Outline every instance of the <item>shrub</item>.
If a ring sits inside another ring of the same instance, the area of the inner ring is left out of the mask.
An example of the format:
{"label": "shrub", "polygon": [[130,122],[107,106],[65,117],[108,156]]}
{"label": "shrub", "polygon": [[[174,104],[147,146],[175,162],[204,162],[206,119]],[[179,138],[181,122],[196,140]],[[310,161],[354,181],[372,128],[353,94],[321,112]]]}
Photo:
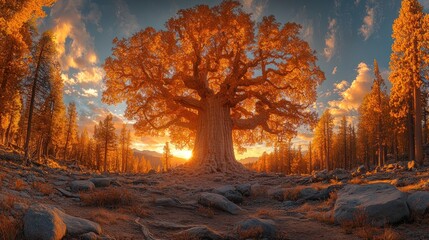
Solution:
{"label": "shrub", "polygon": [[21,179],[16,179],[16,181],[15,181],[13,186],[11,187],[14,189],[18,191],[21,191],[25,189],[26,185],[26,183]]}
{"label": "shrub", "polygon": [[49,195],[53,193],[54,191],[53,187],[50,184],[41,182],[33,182],[33,188],[35,189],[39,192],[45,195]]}
{"label": "shrub", "polygon": [[135,196],[129,191],[125,189],[115,188],[108,188],[110,189],[97,190],[93,192],[89,193],[82,193],[80,197],[82,202],[87,206],[108,207],[115,207],[127,205],[131,205],[135,200]]}
{"label": "shrub", "polygon": [[22,223],[14,218],[3,215],[0,215],[0,240],[11,240],[18,239],[19,235],[22,231]]}

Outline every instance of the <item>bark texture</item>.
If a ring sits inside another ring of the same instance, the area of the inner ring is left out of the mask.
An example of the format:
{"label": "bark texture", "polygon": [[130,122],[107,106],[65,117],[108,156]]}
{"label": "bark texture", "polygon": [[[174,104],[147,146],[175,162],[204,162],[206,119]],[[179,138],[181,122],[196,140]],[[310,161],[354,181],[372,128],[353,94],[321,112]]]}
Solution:
{"label": "bark texture", "polygon": [[205,100],[204,108],[200,110],[198,115],[197,132],[195,144],[193,152],[193,157],[190,164],[200,170],[207,172],[239,172],[245,170],[242,164],[236,161],[234,154],[232,135],[232,131],[233,123],[230,114],[230,107],[219,98],[213,97]]}

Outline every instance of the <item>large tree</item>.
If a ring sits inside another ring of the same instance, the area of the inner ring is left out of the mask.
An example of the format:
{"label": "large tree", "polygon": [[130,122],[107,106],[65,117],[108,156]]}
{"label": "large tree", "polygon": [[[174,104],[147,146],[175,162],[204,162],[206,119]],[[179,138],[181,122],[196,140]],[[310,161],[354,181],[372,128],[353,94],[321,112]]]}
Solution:
{"label": "large tree", "polygon": [[390,99],[392,107],[392,114],[395,118],[407,123],[407,128],[409,135],[410,150],[409,159],[416,160],[421,164],[423,163],[422,138],[422,114],[421,91],[423,83],[423,77],[427,77],[428,72],[429,36],[428,37],[427,23],[428,17],[423,13],[423,9],[418,0],[403,0],[398,18],[394,21],[392,37],[394,41],[392,45],[392,52],[390,62],[391,73],[389,79],[392,83],[391,97]]}
{"label": "large tree", "polygon": [[299,125],[314,123],[315,115],[307,108],[316,100],[316,88],[324,79],[324,74],[316,64],[317,58],[307,43],[300,38],[300,25],[293,23],[280,24],[273,16],[265,17],[257,24],[251,20],[251,16],[243,11],[241,5],[234,1],[226,1],[215,7],[201,5],[188,9],[180,10],[176,16],[167,21],[164,31],[149,27],[135,34],[128,39],[114,40],[113,56],[106,59],[104,66],[106,73],[106,89],[103,94],[103,100],[110,104],[127,101],[126,117],[136,120],[135,126],[137,134],[168,135],[178,147],[193,147],[193,157],[190,164],[203,170],[227,172],[241,170],[242,166],[234,158],[233,139],[238,146],[276,138],[280,134],[293,134]]}

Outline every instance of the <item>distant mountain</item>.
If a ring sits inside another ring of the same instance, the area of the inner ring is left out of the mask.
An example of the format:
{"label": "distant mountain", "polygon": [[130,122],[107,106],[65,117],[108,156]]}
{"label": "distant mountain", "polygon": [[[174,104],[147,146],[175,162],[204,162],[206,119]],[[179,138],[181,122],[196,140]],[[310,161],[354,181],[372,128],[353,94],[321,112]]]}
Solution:
{"label": "distant mountain", "polygon": [[248,157],[243,159],[237,160],[241,163],[244,164],[253,163],[257,161],[258,159],[258,157]]}
{"label": "distant mountain", "polygon": [[[141,150],[133,149],[134,158],[135,157],[139,159],[139,160],[143,158],[150,162],[151,166],[155,169],[159,166],[161,166],[162,162],[161,157],[162,159],[162,154],[158,152],[154,151],[146,150]],[[173,158],[171,164],[172,167],[185,163],[187,160],[185,159],[173,156]]]}

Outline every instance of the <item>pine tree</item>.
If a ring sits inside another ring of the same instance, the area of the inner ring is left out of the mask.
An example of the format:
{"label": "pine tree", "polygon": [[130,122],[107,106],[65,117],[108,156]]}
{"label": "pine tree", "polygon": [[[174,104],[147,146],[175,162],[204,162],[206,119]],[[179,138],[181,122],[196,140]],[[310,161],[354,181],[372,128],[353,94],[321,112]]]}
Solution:
{"label": "pine tree", "polygon": [[392,37],[393,37],[392,52],[390,60],[390,65],[391,73],[389,79],[392,83],[391,96],[392,116],[402,122],[406,121],[409,141],[409,160],[415,160],[422,165],[423,162],[422,141],[422,116],[421,89],[423,82],[421,76],[425,74],[424,71],[427,71],[425,67],[428,63],[427,55],[429,54],[429,40],[427,32],[429,30],[425,26],[423,9],[418,0],[403,0],[398,18],[394,21]]}
{"label": "pine tree", "polygon": [[[101,154],[103,157],[103,171],[105,172],[109,171],[108,166],[110,165],[109,160],[109,155],[116,147],[116,138],[115,128],[113,124],[113,118],[112,114],[108,114],[104,120],[99,122],[98,127],[95,127],[95,137],[97,140],[100,152],[99,160],[101,160]],[[99,161],[98,167],[99,165],[99,170],[101,166],[100,162]]]}
{"label": "pine tree", "polygon": [[67,108],[67,113],[65,129],[65,141],[63,153],[63,159],[66,160],[68,156],[68,152],[72,146],[76,143],[77,143],[78,138],[77,131],[78,126],[77,125],[77,120],[78,116],[77,112],[76,105],[74,102],[70,102]]}
{"label": "pine tree", "polygon": [[169,144],[170,143],[166,142],[163,149],[162,162],[163,167],[163,171],[164,171],[168,172],[171,168],[171,164],[173,156],[170,149]]}

